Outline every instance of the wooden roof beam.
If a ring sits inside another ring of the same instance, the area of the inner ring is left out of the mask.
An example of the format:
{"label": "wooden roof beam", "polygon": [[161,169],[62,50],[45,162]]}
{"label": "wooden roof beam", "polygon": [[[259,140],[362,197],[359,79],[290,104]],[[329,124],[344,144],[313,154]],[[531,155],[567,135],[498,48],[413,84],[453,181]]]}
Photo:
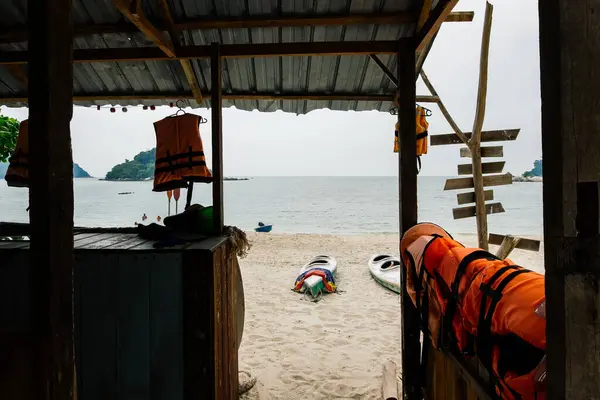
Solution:
{"label": "wooden roof beam", "polygon": [[417,48],[416,49],[417,53],[421,53],[429,44],[441,26],[441,25],[448,17],[451,13],[452,10],[458,2],[458,0],[440,0],[435,8],[431,12],[425,23],[416,33]]}
{"label": "wooden roof beam", "polygon": [[[203,96],[190,59],[181,59],[179,61],[189,86],[198,105],[203,104]],[[181,35],[181,32],[179,28],[175,27],[174,20],[171,14],[167,0],[158,0],[162,9],[163,16],[174,46],[177,52],[180,48],[179,39]]]}
{"label": "wooden roof beam", "polygon": [[[302,100],[325,101],[393,101],[394,94],[346,93],[295,92],[272,93],[266,92],[235,92],[233,93],[223,93],[223,100]],[[146,93],[115,93],[111,94],[101,93],[82,93],[73,95],[73,100],[78,102],[89,101],[150,101],[154,100],[159,101],[165,100],[190,99],[195,99],[195,95],[190,92]],[[0,97],[0,104],[27,102],[28,98],[26,94],[8,97]],[[417,96],[415,101],[424,103],[433,102],[437,102],[439,98],[432,96]],[[206,93],[205,96],[210,97],[211,93]]]}
{"label": "wooden roof beam", "polygon": [[[382,12],[380,13],[346,14],[325,14],[313,16],[301,15],[293,15],[277,18],[270,15],[266,15],[235,18],[215,19],[201,18],[191,19],[174,23],[174,28],[178,30],[195,30],[218,29],[284,27],[319,26],[364,25],[374,24],[379,25],[396,25],[415,22],[419,16],[411,12]],[[76,36],[99,34],[124,33],[134,33],[140,30],[134,25],[123,22],[111,24],[96,24],[76,25],[74,28]],[[0,42],[6,43],[27,41],[27,30],[25,26],[3,30],[0,34]],[[449,13],[444,22],[471,22],[475,16],[473,11],[462,11]],[[165,31],[169,29],[164,22],[160,23],[153,21],[152,25],[159,31]]]}
{"label": "wooden roof beam", "polygon": [[151,41],[157,46],[169,57],[175,57],[175,50],[171,40],[165,37],[164,33],[153,25],[145,16],[141,7],[141,0],[113,0],[113,2],[117,8],[123,15],[127,19],[132,23]]}
{"label": "wooden roof beam", "polygon": [[[283,56],[311,56],[390,54],[396,54],[398,46],[398,40],[390,41],[357,41],[323,42],[276,43],[254,44],[233,44],[220,46],[223,58],[241,58]],[[77,63],[82,62],[104,62],[166,60],[210,58],[210,46],[187,46],[179,48],[175,57],[169,57],[161,49],[150,47],[134,47],[111,49],[97,49],[75,50],[73,54],[73,61]],[[0,52],[0,65],[28,63],[28,51],[11,51],[9,52]]]}

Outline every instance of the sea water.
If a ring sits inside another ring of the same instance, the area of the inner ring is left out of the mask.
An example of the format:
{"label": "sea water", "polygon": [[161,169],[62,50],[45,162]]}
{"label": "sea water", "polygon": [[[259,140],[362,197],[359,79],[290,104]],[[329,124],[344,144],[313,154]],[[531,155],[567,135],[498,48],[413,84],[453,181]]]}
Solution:
{"label": "sea water", "polygon": [[[274,225],[273,233],[318,233],[353,234],[397,232],[399,223],[398,204],[398,183],[396,177],[256,177],[246,181],[224,181],[225,223],[250,231],[260,222]],[[156,222],[158,215],[162,219],[168,215],[168,200],[165,193],[152,192],[152,182],[111,182],[92,179],[76,179],[74,184],[75,196],[75,226],[107,227],[130,226],[142,221],[143,213],[149,218],[144,223]],[[494,190],[494,202],[501,202],[506,212],[488,216],[489,233],[542,236],[542,183],[514,183],[510,185],[488,188]],[[469,191],[442,191],[446,177],[419,176],[418,184],[419,221],[434,221],[454,233],[476,233],[475,218],[453,220],[452,209],[458,207],[456,193]],[[0,184],[0,221],[27,222],[28,190],[23,188],[9,188],[3,180]],[[207,206],[213,202],[211,184],[195,184],[193,194],[193,201]],[[186,191],[182,189],[177,211],[182,212],[185,203]],[[171,214],[176,212],[176,203],[171,199]]]}

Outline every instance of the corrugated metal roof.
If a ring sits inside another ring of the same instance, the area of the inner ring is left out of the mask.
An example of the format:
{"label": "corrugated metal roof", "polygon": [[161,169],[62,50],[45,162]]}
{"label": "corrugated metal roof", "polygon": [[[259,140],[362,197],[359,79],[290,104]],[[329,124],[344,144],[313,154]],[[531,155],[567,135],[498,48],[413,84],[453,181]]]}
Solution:
{"label": "corrugated metal roof", "polygon": [[[223,61],[223,93],[246,92],[266,92],[273,93],[292,92],[359,93],[378,94],[393,93],[392,84],[375,63],[366,56],[287,56],[289,57],[228,58]],[[167,0],[175,22],[199,17],[218,18],[264,15],[347,13],[364,13],[388,11],[416,11],[421,4],[419,0]],[[74,68],[74,93],[78,95],[105,93],[155,93],[191,91],[179,61],[154,61],[75,63]],[[184,31],[184,45],[205,45],[214,42],[226,44],[394,40],[414,35],[415,24],[397,25],[364,25],[202,30]],[[274,111],[278,109],[299,114],[322,108],[337,110],[388,110],[391,103],[378,101],[250,100],[224,101],[222,105],[247,110]],[[124,18],[110,0],[74,0],[74,24],[104,24],[124,22]],[[79,36],[74,39],[74,49],[141,47],[154,46],[140,33],[113,33]],[[27,0],[14,0],[10,2],[0,2],[2,28],[25,25]],[[18,96],[27,93],[24,84],[14,77],[5,66],[0,66],[0,96]],[[194,59],[192,65],[203,93],[210,92],[210,59]],[[144,1],[145,13],[150,20],[159,21],[163,17],[156,1]],[[26,43],[0,44],[0,51],[26,50]],[[382,54],[381,59],[391,71],[396,71],[396,56]],[[123,105],[145,104],[152,105],[166,104],[170,101],[147,100],[143,101],[119,101]],[[82,105],[109,104],[105,101],[75,103]],[[186,100],[191,107],[198,107],[194,100]],[[210,99],[206,99],[204,106],[208,106]]]}

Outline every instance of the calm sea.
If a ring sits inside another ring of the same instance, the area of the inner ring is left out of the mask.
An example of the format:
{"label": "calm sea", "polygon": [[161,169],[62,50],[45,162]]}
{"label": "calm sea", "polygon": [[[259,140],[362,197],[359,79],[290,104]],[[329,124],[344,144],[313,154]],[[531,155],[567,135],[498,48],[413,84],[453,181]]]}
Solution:
{"label": "calm sea", "polygon": [[[274,232],[299,233],[339,233],[354,234],[398,231],[398,198],[397,179],[393,177],[260,177],[245,181],[228,181],[224,183],[225,223],[247,230],[253,229],[259,221],[274,225]],[[133,226],[135,222],[141,222],[141,217],[144,213],[153,221],[157,216],[166,217],[168,212],[168,201],[165,193],[153,193],[151,182],[107,182],[90,179],[76,179],[75,184],[75,225],[96,227]],[[542,183],[515,183],[511,185],[494,188],[495,201],[501,202],[507,212],[488,216],[489,232],[537,236],[542,234]],[[418,177],[419,220],[435,221],[454,233],[475,233],[475,218],[454,221],[452,217],[452,208],[457,207],[455,191],[443,191],[444,177]],[[8,188],[3,180],[0,184],[0,221],[27,222],[28,189]],[[194,189],[194,202],[206,205],[211,204],[211,185],[197,184]],[[184,190],[178,205],[181,212],[185,202]],[[171,209],[175,213],[175,201],[171,202]],[[120,192],[134,192],[129,195],[119,195]]]}

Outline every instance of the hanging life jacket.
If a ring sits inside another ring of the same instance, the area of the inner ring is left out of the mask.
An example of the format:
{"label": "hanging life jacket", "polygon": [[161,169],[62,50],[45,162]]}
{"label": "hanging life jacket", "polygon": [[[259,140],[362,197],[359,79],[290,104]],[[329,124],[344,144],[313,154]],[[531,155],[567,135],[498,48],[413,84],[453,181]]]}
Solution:
{"label": "hanging life jacket", "polygon": [[5,177],[8,186],[15,187],[29,187],[29,160],[28,137],[28,120],[24,120],[20,124],[16,147],[15,148],[9,160],[9,166],[6,172]]}
{"label": "hanging life jacket", "polygon": [[178,188],[187,188],[187,182],[210,182],[211,174],[206,165],[206,161],[199,130],[200,116],[186,113],[182,115],[167,117],[154,123],[157,143],[153,191],[160,192]]}
{"label": "hanging life jacket", "polygon": [[[545,398],[545,385],[539,385],[538,372],[545,359],[546,337],[545,332],[546,320],[535,311],[545,301],[544,276],[514,265],[510,260],[500,260],[491,254],[479,249],[469,249],[448,237],[424,235],[413,241],[406,249],[403,259],[407,273],[412,279],[407,279],[408,293],[421,315],[422,328],[438,349],[442,346],[453,349],[466,356],[476,356],[488,372],[497,394],[504,399],[540,400]],[[429,316],[423,311],[424,307],[428,308]]]}
{"label": "hanging life jacket", "polygon": [[[428,127],[429,125],[426,119],[426,110],[422,107],[417,105],[416,110],[416,151],[418,167],[418,173],[421,169],[421,155],[427,154],[428,146]],[[395,127],[394,148],[394,152],[399,152],[399,141],[398,122],[396,122]]]}

